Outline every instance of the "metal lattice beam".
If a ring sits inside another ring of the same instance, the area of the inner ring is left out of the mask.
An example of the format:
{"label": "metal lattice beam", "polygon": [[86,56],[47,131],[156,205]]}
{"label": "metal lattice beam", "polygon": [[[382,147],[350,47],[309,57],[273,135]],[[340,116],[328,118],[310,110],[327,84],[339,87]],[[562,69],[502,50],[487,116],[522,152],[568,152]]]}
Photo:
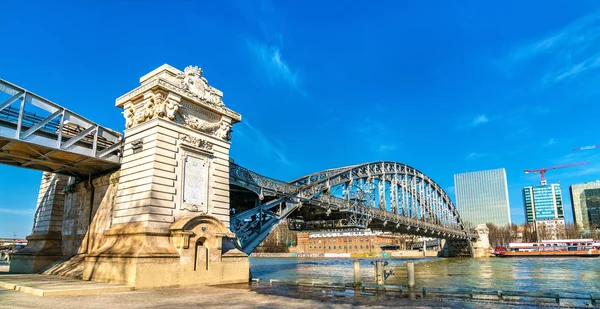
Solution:
{"label": "metal lattice beam", "polygon": [[[84,174],[93,171],[104,171],[117,168],[120,164],[122,148],[122,138],[121,134],[113,130],[101,126],[67,109],[29,91],[4,80],[0,79],[0,143],[5,145],[0,150],[0,157],[9,164],[50,171],[63,171],[68,170],[70,174]],[[33,150],[32,154],[16,152],[25,148]],[[51,153],[52,155],[40,156],[35,153]],[[75,164],[78,162],[85,162],[85,164]],[[56,167],[63,163],[64,167]]]}
{"label": "metal lattice beam", "polygon": [[[375,162],[332,169],[312,174],[287,183],[263,176],[234,164],[230,165],[230,182],[254,192],[262,198],[266,195],[276,198],[266,203],[259,202],[256,206],[232,217],[232,228],[236,234],[241,235],[241,244],[245,252],[250,252],[281,221],[287,218],[290,228],[298,230],[309,229],[344,228],[354,227],[365,228],[374,227],[440,238],[469,240],[475,237],[467,232],[454,205],[442,188],[429,177],[412,167],[396,162]],[[287,211],[264,212],[287,201],[292,201],[300,206],[283,208]],[[312,218],[302,217],[301,213],[309,209],[317,209],[317,215]]]}

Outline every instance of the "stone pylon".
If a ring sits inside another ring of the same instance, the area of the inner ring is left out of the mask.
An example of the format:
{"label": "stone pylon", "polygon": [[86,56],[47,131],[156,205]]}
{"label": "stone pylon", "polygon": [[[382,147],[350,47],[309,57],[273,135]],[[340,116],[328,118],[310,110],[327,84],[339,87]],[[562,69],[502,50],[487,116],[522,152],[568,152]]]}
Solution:
{"label": "stone pylon", "polygon": [[53,262],[59,260],[62,256],[62,236],[61,232],[63,223],[64,199],[63,191],[69,180],[70,177],[47,172],[43,172],[42,176],[36,209],[32,234],[27,237],[28,245],[26,248],[15,253],[12,257],[9,271],[13,273],[36,273]]}
{"label": "stone pylon", "polygon": [[116,100],[116,106],[123,109],[126,123],[124,151],[110,229],[103,233],[103,244],[87,254],[83,278],[98,281],[123,283],[142,288],[194,284],[218,284],[248,281],[249,268],[247,256],[236,248],[235,235],[229,231],[229,154],[232,125],[241,120],[241,116],[225,106],[222,100],[223,93],[209,85],[200,68],[191,66],[181,71],[166,64],[140,78],[140,86]]}

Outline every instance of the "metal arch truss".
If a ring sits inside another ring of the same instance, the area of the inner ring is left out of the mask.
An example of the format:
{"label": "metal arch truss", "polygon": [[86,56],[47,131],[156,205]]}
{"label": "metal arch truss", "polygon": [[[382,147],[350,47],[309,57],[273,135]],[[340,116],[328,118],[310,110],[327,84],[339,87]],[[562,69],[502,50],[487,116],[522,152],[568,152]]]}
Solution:
{"label": "metal arch truss", "polygon": [[[34,161],[33,165],[47,163],[53,165],[62,165],[66,171],[77,170],[77,163],[82,166],[84,159],[86,164],[92,159],[96,167],[109,169],[120,164],[120,157],[122,150],[122,138],[121,134],[113,130],[103,127],[52,102],[0,78],[0,138],[7,143],[1,146],[0,152],[11,153],[7,149],[12,145],[19,144],[37,152],[38,156],[33,158],[29,156],[15,157],[14,160],[22,162],[29,160]],[[74,158],[73,154],[79,157],[78,162],[61,161],[61,158]],[[40,149],[49,149],[47,153],[40,153]],[[63,153],[62,157],[56,153]],[[32,164],[30,161],[23,164]]]}
{"label": "metal arch truss", "polygon": [[[327,170],[300,178],[287,183],[259,175],[235,164],[230,165],[230,182],[257,193],[259,197],[255,207],[231,216],[231,228],[238,236],[245,252],[250,253],[282,219],[287,219],[291,229],[300,230],[346,228],[365,228],[375,226],[383,229],[397,231],[401,229],[407,233],[446,239],[464,239],[469,242],[475,236],[468,234],[452,201],[442,188],[430,178],[413,167],[398,162],[375,162]],[[298,214],[302,206],[315,207],[323,210],[325,218],[305,218]],[[263,203],[264,196],[272,197]],[[332,214],[336,215],[331,219],[327,218]]]}

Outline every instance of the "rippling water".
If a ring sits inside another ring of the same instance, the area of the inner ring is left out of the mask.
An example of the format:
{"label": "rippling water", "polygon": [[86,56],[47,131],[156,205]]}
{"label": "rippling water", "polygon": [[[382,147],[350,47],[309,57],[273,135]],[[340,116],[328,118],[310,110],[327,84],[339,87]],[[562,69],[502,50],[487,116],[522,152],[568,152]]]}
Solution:
{"label": "rippling water", "polygon": [[[443,288],[470,288],[568,293],[600,293],[600,258],[528,258],[506,259],[498,258],[476,259],[460,259],[456,258],[444,259],[432,258],[415,260],[416,288],[428,287]],[[340,283],[353,283],[353,259],[251,258],[252,277],[263,280],[276,279],[287,281],[310,281]],[[387,279],[386,284],[407,286],[405,265],[408,259],[386,259],[389,263],[388,267],[395,273]],[[361,279],[363,283],[374,283],[372,260],[361,260]]]}

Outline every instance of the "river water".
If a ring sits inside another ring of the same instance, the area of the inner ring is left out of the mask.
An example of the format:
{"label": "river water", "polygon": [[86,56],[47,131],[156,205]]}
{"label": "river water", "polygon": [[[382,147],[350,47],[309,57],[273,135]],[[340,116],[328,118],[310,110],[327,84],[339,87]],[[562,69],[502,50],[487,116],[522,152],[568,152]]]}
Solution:
{"label": "river water", "polygon": [[[571,293],[583,294],[600,293],[600,258],[517,258],[513,259],[503,258],[468,259],[452,258],[429,258],[427,259],[413,259],[415,266],[416,288],[469,288],[520,291]],[[252,278],[260,278],[262,282],[273,278],[284,281],[317,282],[327,282],[340,284],[353,283],[353,259],[299,258],[250,258]],[[409,259],[385,259],[389,263],[387,268],[395,273],[387,279],[386,284],[407,286],[406,263]],[[374,283],[373,260],[360,259],[361,279],[364,284]]]}

